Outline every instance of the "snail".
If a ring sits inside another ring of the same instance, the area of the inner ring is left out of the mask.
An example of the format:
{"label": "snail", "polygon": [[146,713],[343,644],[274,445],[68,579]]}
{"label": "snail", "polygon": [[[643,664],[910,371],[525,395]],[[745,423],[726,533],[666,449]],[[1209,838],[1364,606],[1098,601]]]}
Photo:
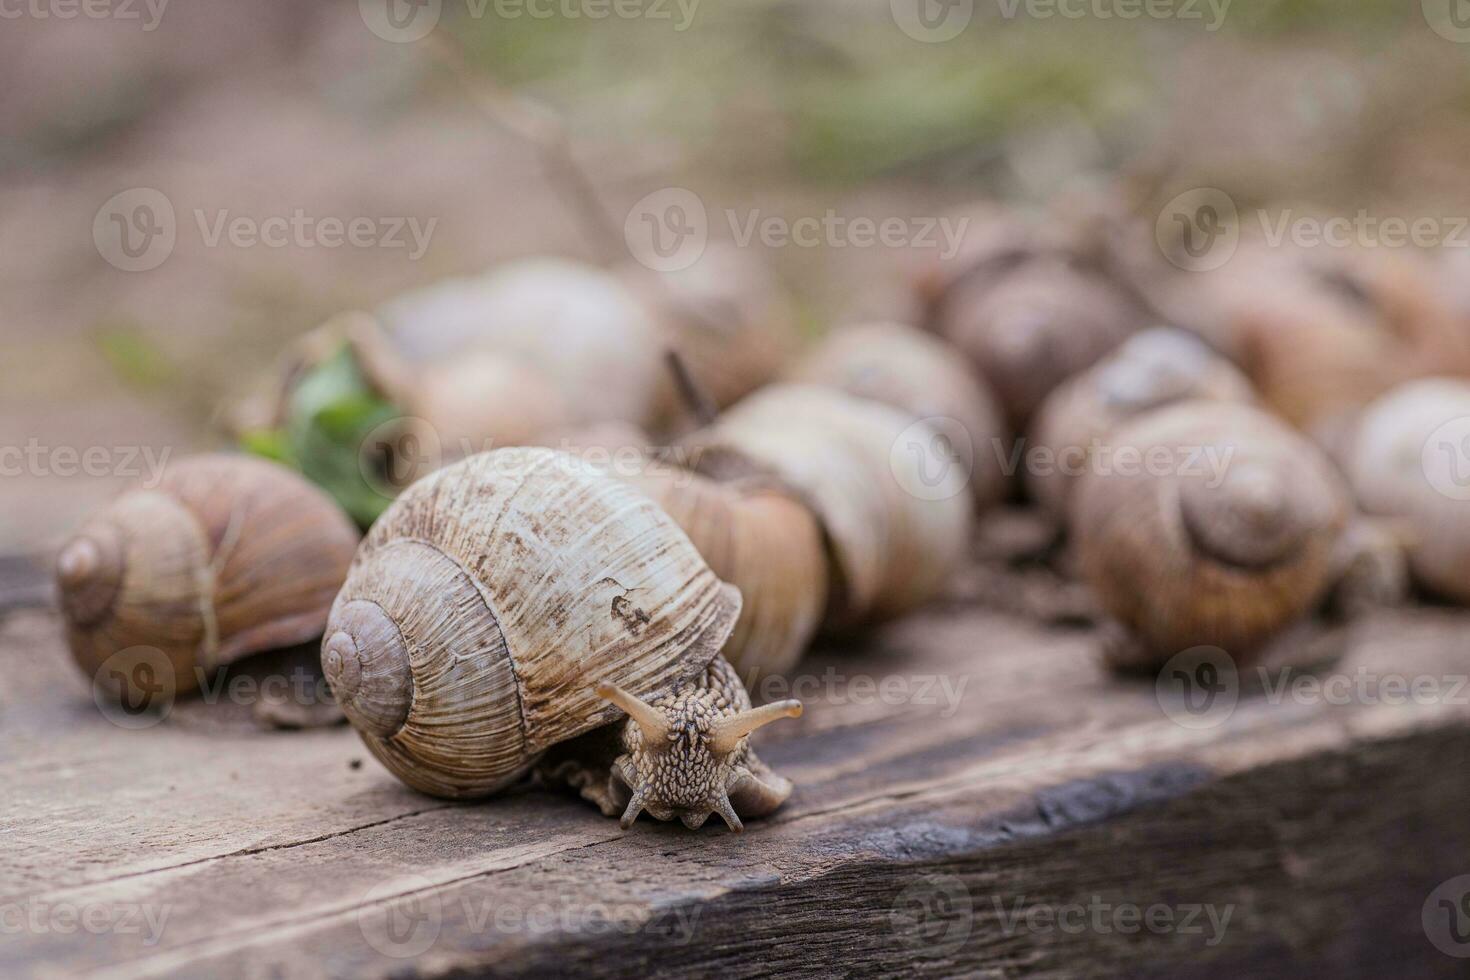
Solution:
{"label": "snail", "polygon": [[[711,243],[695,263],[678,271],[654,272],[635,265],[620,270],[621,277],[644,302],[659,329],[663,345],[677,349],[716,409],[725,407],[774,378],[798,347],[799,338],[794,307],[771,273],[749,250],[725,243]],[[680,402],[666,375],[659,392],[658,422],[677,414]]]}
{"label": "snail", "polygon": [[828,335],[787,374],[791,381],[828,386],[897,407],[914,418],[932,421],[946,436],[968,443],[955,449],[971,464],[970,483],[977,508],[982,510],[998,502],[1005,493],[1005,424],[999,405],[985,386],[964,366],[959,352],[941,339],[901,323],[876,322],[841,328]]}
{"label": "snail", "polygon": [[740,590],[743,600],[739,617],[722,654],[750,686],[763,675],[788,671],[802,655],[820,624],[827,600],[828,574],[825,542],[815,517],[798,495],[767,474],[747,473],[718,481],[677,464],[693,460],[662,459],[651,453],[652,440],[640,430],[618,423],[605,424],[561,433],[552,446],[579,454],[590,464],[646,493],[679,525],[717,576]]}
{"label": "snail", "polygon": [[659,330],[639,297],[612,273],[571,260],[540,258],[506,263],[481,276],[447,281],[396,298],[377,312],[396,348],[410,363],[433,364],[474,351],[491,351],[536,374],[553,386],[567,407],[567,424],[617,420],[645,423],[654,415],[663,378]]}
{"label": "snail", "polygon": [[1043,398],[1063,380],[1095,363],[1142,324],[1143,316],[1128,294],[1115,287],[1109,280],[1062,257],[1047,254],[1022,263],[1002,276],[959,281],[945,296],[934,317],[933,328],[962,350],[997,394],[1014,429],[1024,431]]}
{"label": "snail", "polygon": [[1306,615],[1328,594],[1337,560],[1339,539],[1348,515],[1348,495],[1334,467],[1316,446],[1260,410],[1233,403],[1186,401],[1142,415],[1112,432],[1110,459],[1081,478],[1072,502],[1072,521],[1082,576],[1127,637],[1107,654],[1116,666],[1158,665],[1185,649],[1202,645],[1220,646],[1243,666],[1259,655],[1270,638]]}
{"label": "snail", "polygon": [[1470,580],[1466,574],[1470,556],[1470,423],[1470,382],[1436,377],[1404,384],[1375,401],[1358,417],[1342,464],[1361,507],[1368,513],[1397,522],[1403,529],[1410,569],[1415,580],[1429,591],[1458,602],[1470,602]]}
{"label": "snail", "polygon": [[1027,487],[1041,508],[1054,521],[1065,520],[1068,501],[1079,476],[1087,470],[1087,459],[1098,450],[1111,430],[1136,415],[1175,402],[1194,399],[1247,403],[1254,397],[1249,381],[1227,360],[1213,352],[1197,337],[1176,329],[1158,327],[1145,330],[1126,340],[1118,349],[1091,368],[1062,383],[1042,404],[1031,439],[1034,450],[1046,452],[1050,465],[1027,470]]}
{"label": "snail", "polygon": [[802,496],[817,517],[829,548],[830,590],[825,625],[836,628],[899,616],[938,595],[967,547],[972,509],[963,482],[968,475],[938,431],[893,407],[831,389],[809,385],[781,384],[767,387],[736,404],[709,427],[691,434],[686,440],[695,470],[722,480],[755,473],[773,476]]}
{"label": "snail", "polygon": [[332,601],[345,578],[359,539],[346,516],[321,491],[285,467],[249,456],[214,454],[189,457],[168,467],[157,486],[129,490],[90,516],[58,553],[55,570],[70,649],[81,670],[105,684],[100,668],[113,655],[137,647],[156,648],[167,658],[176,692],[192,691],[209,672],[253,653],[305,643],[321,636]]}
{"label": "snail", "polygon": [[758,760],[745,737],[766,723],[801,713],[799,701],[753,707],[733,670],[719,654],[741,611],[740,592],[719,580],[678,527],[648,497],[565,454],[542,448],[509,448],[471,456],[416,483],[394,502],[368,533],[332,609],[322,650],[323,669],[345,713],[373,755],[406,784],[432,795],[466,799],[494,794],[534,770],[548,782],[569,785],[628,827],[641,811],[696,827],[717,812],[737,831],[743,818],[765,816],[784,802],[792,786]]}

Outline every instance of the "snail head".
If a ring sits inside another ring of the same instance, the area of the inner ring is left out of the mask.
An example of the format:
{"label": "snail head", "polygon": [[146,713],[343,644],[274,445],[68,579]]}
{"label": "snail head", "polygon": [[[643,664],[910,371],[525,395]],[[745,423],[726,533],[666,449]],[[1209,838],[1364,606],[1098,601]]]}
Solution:
{"label": "snail head", "polygon": [[695,687],[648,702],[612,684],[598,684],[596,693],[629,714],[623,737],[627,752],[619,758],[613,770],[632,793],[620,823],[626,830],[644,809],[661,821],[677,817],[691,830],[701,827],[712,813],[719,813],[733,832],[740,832],[744,827],[730,796],[733,788],[750,784],[755,778],[746,764],[748,755],[746,735],[780,718],[800,716],[801,702],[788,700],[732,712],[728,697],[717,688]]}

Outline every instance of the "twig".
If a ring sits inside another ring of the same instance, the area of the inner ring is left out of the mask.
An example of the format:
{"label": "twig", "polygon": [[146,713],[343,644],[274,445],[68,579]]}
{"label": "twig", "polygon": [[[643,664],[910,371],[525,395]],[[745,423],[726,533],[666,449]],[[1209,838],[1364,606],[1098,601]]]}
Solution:
{"label": "twig", "polygon": [[683,405],[701,427],[706,427],[714,423],[720,411],[716,402],[693,375],[682,355],[677,349],[670,347],[665,352],[665,362],[672,375]]}

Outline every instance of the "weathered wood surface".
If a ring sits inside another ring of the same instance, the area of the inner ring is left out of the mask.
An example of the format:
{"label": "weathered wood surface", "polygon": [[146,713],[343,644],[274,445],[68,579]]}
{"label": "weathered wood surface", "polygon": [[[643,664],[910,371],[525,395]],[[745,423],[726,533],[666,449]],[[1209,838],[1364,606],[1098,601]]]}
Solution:
{"label": "weathered wood surface", "polygon": [[[707,975],[1258,976],[1464,976],[1465,965],[1430,942],[1420,914],[1436,885],[1470,870],[1470,715],[1464,690],[1443,696],[1470,668],[1470,614],[1438,609],[1387,614],[1359,628],[1337,673],[1437,678],[1442,695],[1423,704],[1358,694],[1339,704],[1247,693],[1218,726],[1185,728],[1163,713],[1152,683],[1113,677],[1097,665],[1093,633],[1046,628],[971,605],[949,604],[807,661],[807,715],[759,733],[761,754],[799,786],[787,808],[741,835],[641,821],[628,833],[577,800],[530,788],[478,805],[455,805],[413,794],[374,763],[349,731],[265,732],[238,720],[240,705],[179,703],[160,725],[129,732],[106,721],[64,652],[55,618],[47,610],[13,610],[0,627],[0,976],[102,976]],[[1126,908],[1166,907],[1176,927],[1130,931]],[[866,686],[903,677],[909,697],[887,704]],[[916,704],[928,677],[961,692],[951,711],[937,682]]]}

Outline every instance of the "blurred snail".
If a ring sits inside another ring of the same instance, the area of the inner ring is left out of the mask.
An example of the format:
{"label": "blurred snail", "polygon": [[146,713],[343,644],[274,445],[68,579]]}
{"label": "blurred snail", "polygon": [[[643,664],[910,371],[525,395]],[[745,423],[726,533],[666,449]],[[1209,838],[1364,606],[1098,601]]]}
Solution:
{"label": "blurred snail", "polygon": [[740,590],[743,599],[740,615],[722,653],[748,686],[763,675],[787,671],[799,660],[820,624],[827,602],[828,574],[825,544],[816,518],[798,496],[772,477],[751,472],[721,482],[678,465],[681,459],[662,460],[646,451],[653,441],[640,431],[624,425],[607,424],[565,433],[552,445],[578,452],[591,464],[646,493],[679,525],[717,576]]}
{"label": "blurred snail", "polygon": [[[658,327],[663,345],[676,348],[717,409],[729,405],[774,378],[800,346],[794,307],[768,268],[750,251],[727,243],[711,243],[692,266],[673,272],[654,272],[634,265],[621,270],[621,277],[643,301]],[[678,406],[677,393],[670,388],[667,373],[660,387],[658,421],[663,422]]]}
{"label": "blurred snail", "polygon": [[1054,465],[1027,470],[1028,489],[1045,512],[1056,521],[1065,520],[1068,502],[1079,476],[1088,469],[1087,460],[1113,429],[1138,414],[1176,402],[1195,399],[1244,403],[1254,400],[1250,383],[1230,362],[1216,354],[1195,336],[1176,329],[1157,327],[1135,334],[1099,363],[1063,383],[1044,401],[1033,430],[1032,449],[1045,451]]}
{"label": "blurred snail", "polygon": [[1268,640],[1312,610],[1331,587],[1340,535],[1348,515],[1348,496],[1333,466],[1313,444],[1260,411],[1240,404],[1190,401],[1145,414],[1113,431],[1110,462],[1084,475],[1072,500],[1072,521],[1083,578],[1128,637],[1108,654],[1116,666],[1154,666],[1189,648],[1206,644],[1221,647],[1242,665],[1257,657]]}
{"label": "blurred snail", "polygon": [[1367,513],[1397,521],[1402,527],[1412,576],[1428,590],[1455,601],[1470,602],[1470,456],[1470,382],[1435,377],[1402,385],[1371,404],[1358,420],[1343,459],[1344,469],[1360,504]]}
{"label": "blurred snail", "polygon": [[57,555],[56,573],[70,648],[81,670],[95,678],[107,658],[135,647],[155,648],[167,658],[177,692],[192,691],[209,672],[252,653],[309,642],[322,635],[329,608],[345,577],[359,538],[354,526],[331,500],[297,474],[276,464],[244,455],[206,455],[187,458],[168,467],[157,487],[129,490],[90,516]]}
{"label": "blurred snail", "polygon": [[967,473],[935,429],[890,406],[827,388],[805,385],[772,385],[739,402],[711,425],[687,438],[696,470],[723,480],[755,473],[773,475],[801,495],[817,516],[829,548],[831,582],[825,625],[836,627],[897,616],[937,596],[967,548],[972,508],[964,483]]}
{"label": "blurred snail", "polygon": [[768,770],[750,749],[745,736],[766,723],[801,713],[798,701],[752,708],[740,680],[719,653],[740,614],[740,594],[717,578],[676,525],[647,496],[593,471],[569,454],[522,447],[478,454],[418,481],[389,508],[368,534],[331,612],[322,653],[323,668],[341,706],[373,755],[409,786],[436,795],[461,799],[493,794],[535,769],[548,782],[567,784],[628,827],[641,811],[697,827],[715,812],[737,831],[742,819],[769,814],[786,799],[791,784]]}
{"label": "blurred snail", "polygon": [[[958,351],[945,342],[914,327],[898,323],[878,322],[841,328],[830,333],[788,373],[791,381],[827,386],[897,407],[916,419],[931,420],[945,436],[963,438],[967,445],[956,447],[970,465],[970,486],[978,508],[984,509],[998,502],[1005,493],[1005,423],[999,406],[985,386],[968,370]],[[964,435],[946,430],[956,422]]]}

